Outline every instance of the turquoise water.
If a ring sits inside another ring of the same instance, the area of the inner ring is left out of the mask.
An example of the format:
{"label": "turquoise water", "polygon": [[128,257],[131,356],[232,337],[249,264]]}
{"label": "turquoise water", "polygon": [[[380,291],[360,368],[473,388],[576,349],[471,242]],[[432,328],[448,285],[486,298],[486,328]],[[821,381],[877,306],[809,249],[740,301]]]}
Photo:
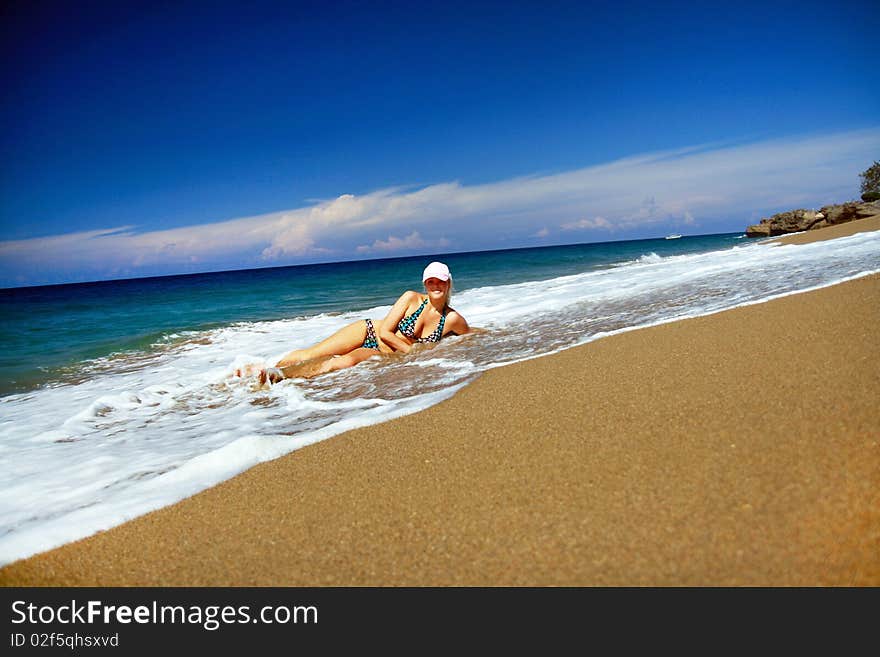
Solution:
{"label": "turquoise water", "polygon": [[168,345],[190,333],[236,324],[350,311],[392,303],[404,289],[421,289],[420,272],[431,258],[449,263],[458,292],[473,288],[552,279],[629,261],[651,252],[663,256],[711,251],[739,244],[741,233],[665,239],[656,239],[400,258],[63,285],[0,290],[0,341],[4,346],[0,361],[4,375],[0,385],[0,395],[29,390],[54,381],[64,381],[79,374],[84,363],[114,355],[149,352]]}

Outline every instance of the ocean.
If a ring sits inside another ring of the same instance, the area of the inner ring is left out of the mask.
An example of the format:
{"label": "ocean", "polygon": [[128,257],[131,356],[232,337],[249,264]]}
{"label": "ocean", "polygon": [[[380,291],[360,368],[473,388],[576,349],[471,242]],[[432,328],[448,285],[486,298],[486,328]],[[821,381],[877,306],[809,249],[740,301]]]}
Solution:
{"label": "ocean", "polygon": [[[489,369],[563,350],[623,331],[716,312],[830,285],[880,271],[880,231],[805,245],[768,246],[739,233],[415,257],[54,286],[0,290],[0,328],[3,375],[0,387],[0,566],[111,527],[199,492],[251,467],[352,428],[373,424],[423,409],[449,397]],[[271,364],[290,349],[310,346],[355,319],[383,317],[404,289],[421,290],[420,271],[433,258],[448,263],[455,279],[452,306],[483,332],[445,339],[437,345],[418,347],[405,357],[372,359],[355,367],[308,380],[291,379],[264,390],[230,374],[244,363]]]}

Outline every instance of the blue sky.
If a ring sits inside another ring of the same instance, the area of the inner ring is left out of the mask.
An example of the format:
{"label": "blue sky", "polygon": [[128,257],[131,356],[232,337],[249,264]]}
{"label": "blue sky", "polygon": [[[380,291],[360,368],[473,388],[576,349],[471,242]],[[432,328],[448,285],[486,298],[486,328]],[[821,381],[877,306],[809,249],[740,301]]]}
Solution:
{"label": "blue sky", "polygon": [[880,156],[880,11],[874,2],[767,2],[756,3],[590,2],[566,3],[173,3],[7,2],[2,24],[3,91],[0,187],[0,287],[470,250],[735,231],[777,210],[839,202],[858,197],[858,174]]}

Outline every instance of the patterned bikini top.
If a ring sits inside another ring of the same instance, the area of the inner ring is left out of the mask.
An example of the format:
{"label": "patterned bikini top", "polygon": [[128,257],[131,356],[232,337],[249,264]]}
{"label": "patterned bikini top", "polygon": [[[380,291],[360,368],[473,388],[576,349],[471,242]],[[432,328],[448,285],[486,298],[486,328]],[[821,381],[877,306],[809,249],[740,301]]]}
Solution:
{"label": "patterned bikini top", "polygon": [[437,342],[441,341],[446,316],[445,312],[442,314],[437,327],[429,336],[422,338],[415,338],[414,335],[416,321],[428,302],[428,298],[425,298],[417,310],[410,315],[402,319],[399,323],[397,329],[401,334],[411,339],[418,343]]}

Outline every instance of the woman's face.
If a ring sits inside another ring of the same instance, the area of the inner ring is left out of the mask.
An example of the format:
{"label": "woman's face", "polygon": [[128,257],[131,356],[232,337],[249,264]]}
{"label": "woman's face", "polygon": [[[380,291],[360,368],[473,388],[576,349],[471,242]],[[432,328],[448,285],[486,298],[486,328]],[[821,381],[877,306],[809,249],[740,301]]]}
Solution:
{"label": "woman's face", "polygon": [[443,298],[446,294],[449,285],[449,281],[444,281],[438,278],[429,278],[424,281],[425,288],[431,298]]}

